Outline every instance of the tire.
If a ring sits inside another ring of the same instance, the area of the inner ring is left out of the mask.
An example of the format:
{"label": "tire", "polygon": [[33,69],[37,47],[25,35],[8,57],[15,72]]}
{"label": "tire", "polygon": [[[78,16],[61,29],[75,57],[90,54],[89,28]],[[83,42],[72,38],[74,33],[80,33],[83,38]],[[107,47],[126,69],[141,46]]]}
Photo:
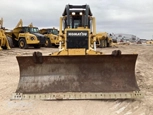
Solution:
{"label": "tire", "polygon": [[98,47],[103,48],[104,46],[104,40],[101,39],[100,42],[100,46]]}
{"label": "tire", "polygon": [[17,40],[14,39],[16,38],[14,34],[12,34],[12,39],[14,47],[19,47],[19,44]]}
{"label": "tire", "polygon": [[107,42],[104,38],[104,40],[100,40],[100,48],[103,48],[107,47]]}
{"label": "tire", "polygon": [[33,47],[37,49],[39,49],[41,47],[40,44],[34,44]]}
{"label": "tire", "polygon": [[109,40],[108,44],[107,42],[107,47],[112,47],[112,42],[113,44],[112,40]]}
{"label": "tire", "polygon": [[107,40],[105,38],[104,43],[104,48],[107,47]]}
{"label": "tire", "polygon": [[6,44],[5,46],[1,46],[3,50],[4,48],[6,50],[7,49]]}
{"label": "tire", "polygon": [[7,36],[7,38],[10,48],[13,48],[14,46],[12,38]]}
{"label": "tire", "polygon": [[113,39],[113,43],[117,43],[117,40],[115,39]]}
{"label": "tire", "polygon": [[46,39],[45,47],[51,47],[52,45],[50,39]]}
{"label": "tire", "polygon": [[110,43],[107,43],[107,47],[110,47]]}
{"label": "tire", "polygon": [[55,45],[54,43],[54,47],[57,48],[59,47],[59,45]]}
{"label": "tire", "polygon": [[106,38],[106,47],[110,47],[110,40],[109,42],[108,38]]}
{"label": "tire", "polygon": [[19,41],[19,44],[18,44],[21,49],[27,49],[28,47],[28,46],[25,39],[23,38],[22,37]]}
{"label": "tire", "polygon": [[[3,49],[7,49],[6,44],[5,45],[1,43],[2,41],[0,39],[0,44],[1,48]],[[2,39],[3,39],[3,38],[2,37]],[[4,42],[4,41],[3,40],[3,42]],[[1,46],[1,45],[2,45],[3,46]]]}

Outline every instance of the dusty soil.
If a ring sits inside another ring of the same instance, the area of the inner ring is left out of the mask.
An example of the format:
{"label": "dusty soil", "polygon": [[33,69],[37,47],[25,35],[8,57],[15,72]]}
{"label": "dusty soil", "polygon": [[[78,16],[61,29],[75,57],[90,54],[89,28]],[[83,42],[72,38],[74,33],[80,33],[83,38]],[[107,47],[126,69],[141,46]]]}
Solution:
{"label": "dusty soil", "polygon": [[144,98],[137,100],[75,100],[67,101],[69,100],[61,101],[40,101],[28,100],[10,101],[10,98],[12,94],[16,90],[19,79],[19,70],[17,62],[15,56],[18,55],[32,55],[33,50],[34,51],[41,51],[45,55],[58,50],[59,49],[52,48],[30,49],[24,50],[16,48],[9,50],[0,51],[0,115],[35,115],[51,115],[49,114],[56,115],[105,115],[153,115],[153,45],[136,45],[132,44],[134,45],[121,45],[117,48],[108,48],[98,49],[96,50],[101,51],[108,54],[112,52],[112,50],[116,50],[120,49],[123,53],[137,53],[139,54],[136,65],[136,78],[141,91],[144,93]]}

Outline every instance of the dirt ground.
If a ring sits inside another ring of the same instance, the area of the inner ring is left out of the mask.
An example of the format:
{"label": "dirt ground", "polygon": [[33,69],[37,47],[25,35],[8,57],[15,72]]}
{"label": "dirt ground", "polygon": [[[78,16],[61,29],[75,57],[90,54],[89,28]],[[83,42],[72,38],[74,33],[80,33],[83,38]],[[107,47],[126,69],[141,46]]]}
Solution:
{"label": "dirt ground", "polygon": [[139,45],[133,45],[121,45],[117,48],[110,48],[96,49],[98,50],[108,54],[112,52],[112,50],[116,50],[119,49],[124,53],[137,53],[139,54],[136,65],[136,78],[141,91],[144,93],[144,98],[137,100],[74,100],[54,101],[22,100],[14,101],[10,101],[10,98],[12,94],[16,90],[19,79],[19,68],[16,59],[15,55],[31,55],[33,51],[41,51],[45,55],[58,50],[59,49],[53,48],[30,49],[23,50],[18,48],[14,48],[10,50],[6,50],[0,51],[0,115],[56,115],[153,115],[153,45],[147,45],[143,44]]}

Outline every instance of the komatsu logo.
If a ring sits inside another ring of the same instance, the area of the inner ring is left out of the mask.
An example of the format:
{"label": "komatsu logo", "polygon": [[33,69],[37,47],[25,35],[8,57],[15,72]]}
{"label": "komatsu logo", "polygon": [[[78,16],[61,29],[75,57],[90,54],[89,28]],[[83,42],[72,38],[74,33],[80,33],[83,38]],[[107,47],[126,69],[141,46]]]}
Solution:
{"label": "komatsu logo", "polygon": [[68,36],[81,36],[81,37],[89,35],[86,33],[88,32],[68,32]]}

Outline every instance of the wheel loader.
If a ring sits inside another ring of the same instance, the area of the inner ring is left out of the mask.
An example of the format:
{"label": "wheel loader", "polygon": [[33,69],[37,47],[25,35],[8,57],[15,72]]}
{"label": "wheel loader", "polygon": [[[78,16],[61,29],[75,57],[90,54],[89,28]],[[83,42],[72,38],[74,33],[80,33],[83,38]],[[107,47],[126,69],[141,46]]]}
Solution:
{"label": "wheel loader", "polygon": [[98,47],[103,48],[107,47],[111,47],[113,41],[111,40],[113,39],[108,36],[108,33],[105,32],[101,32],[96,34],[97,42],[96,42]]}
{"label": "wheel loader", "polygon": [[47,38],[43,35],[39,33],[39,29],[37,27],[33,27],[33,25],[31,24],[28,26],[23,26],[23,23],[21,19],[20,20],[17,25],[12,31],[7,33],[12,38],[14,46],[16,47],[20,47],[22,49],[26,49],[30,46],[33,46],[35,48],[39,48],[44,45]]}
{"label": "wheel loader", "polygon": [[1,18],[0,23],[0,50],[5,49],[11,49],[6,35],[5,34],[5,28],[3,26],[3,18]]}
{"label": "wheel loader", "polygon": [[45,29],[40,29],[39,33],[43,34],[44,35],[48,38],[46,41],[45,46],[48,47],[54,46],[57,47],[59,46],[59,41],[58,37],[59,31],[57,29],[53,28],[43,28]]}
{"label": "wheel loader", "polygon": [[18,99],[21,100],[26,99],[47,100],[80,99],[132,99],[144,97],[143,96],[137,84],[135,74],[135,65],[138,54],[122,54],[120,50],[115,50],[110,54],[105,54],[101,52],[96,51],[96,24],[95,19],[92,15],[89,5],[66,5],[65,9],[60,19],[59,36],[59,51],[50,54],[45,56],[40,52],[34,52],[32,56],[16,56],[19,65],[20,71],[20,76],[19,83],[17,89],[10,99],[14,100]]}

